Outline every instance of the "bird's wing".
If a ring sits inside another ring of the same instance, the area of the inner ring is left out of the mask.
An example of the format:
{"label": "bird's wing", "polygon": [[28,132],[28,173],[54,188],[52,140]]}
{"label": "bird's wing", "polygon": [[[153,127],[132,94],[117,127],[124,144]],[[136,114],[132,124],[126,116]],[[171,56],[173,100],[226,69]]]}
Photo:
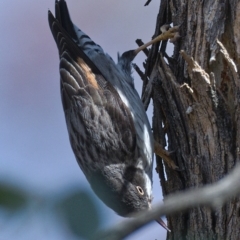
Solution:
{"label": "bird's wing", "polygon": [[[66,32],[70,29],[63,22],[64,14],[61,14],[61,11],[56,11],[56,19],[49,10],[48,16],[51,31],[58,47],[60,59],[61,90],[63,106],[72,147],[78,160],[83,162],[86,157],[90,157],[93,162],[101,158],[101,156],[107,156],[110,162],[126,161],[134,156],[136,148],[136,134],[132,116],[129,110],[121,99],[118,93],[115,89],[96,66],[76,43],[73,38],[71,32]],[[58,2],[64,4],[64,1]],[[78,156],[79,151],[81,154]]]}

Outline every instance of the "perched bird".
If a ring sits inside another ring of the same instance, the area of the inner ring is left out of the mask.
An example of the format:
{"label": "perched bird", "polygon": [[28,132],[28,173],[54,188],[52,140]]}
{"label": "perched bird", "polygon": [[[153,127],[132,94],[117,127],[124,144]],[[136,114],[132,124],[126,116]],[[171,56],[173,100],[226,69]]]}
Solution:
{"label": "perched bird", "polygon": [[[118,64],[114,62],[110,56],[106,54],[100,46],[95,43],[83,32],[72,23],[65,0],[55,1],[55,18],[49,10],[48,15],[50,28],[59,50],[60,64],[60,79],[62,103],[65,115],[70,142],[77,161],[93,190],[102,201],[119,215],[124,217],[150,208],[152,200],[152,179],[153,157],[153,138],[149,122],[140,98],[134,87],[134,83],[131,73],[131,62],[141,49],[127,51],[118,57]],[[159,218],[158,222],[167,229],[165,223]]]}

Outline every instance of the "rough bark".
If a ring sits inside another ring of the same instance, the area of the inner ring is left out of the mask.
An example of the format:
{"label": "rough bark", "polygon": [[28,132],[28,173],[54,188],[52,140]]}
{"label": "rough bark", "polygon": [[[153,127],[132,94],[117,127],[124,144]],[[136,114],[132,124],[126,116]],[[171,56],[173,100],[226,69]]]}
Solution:
{"label": "rough bark", "polygon": [[[155,140],[164,145],[172,152],[171,157],[180,170],[178,171],[169,168],[161,159],[157,157],[157,169],[161,182],[163,195],[165,196],[171,193],[215,182],[224,177],[235,165],[239,161],[240,145],[240,109],[239,105],[240,95],[240,0],[207,0],[203,1],[197,0],[162,0],[157,21],[155,34],[159,33],[159,26],[172,21],[174,25],[180,25],[180,33],[181,37],[175,44],[173,56],[167,60],[164,54],[165,48],[163,43],[160,54],[157,46],[153,47],[150,52],[146,67],[146,75],[150,78],[144,82],[145,90],[143,98],[146,109],[149,102],[149,96],[152,96],[154,108],[153,127]],[[168,239],[240,239],[240,199],[236,198],[219,209],[212,209],[205,207],[199,207],[187,212],[167,217],[168,225],[172,232],[168,234]]]}

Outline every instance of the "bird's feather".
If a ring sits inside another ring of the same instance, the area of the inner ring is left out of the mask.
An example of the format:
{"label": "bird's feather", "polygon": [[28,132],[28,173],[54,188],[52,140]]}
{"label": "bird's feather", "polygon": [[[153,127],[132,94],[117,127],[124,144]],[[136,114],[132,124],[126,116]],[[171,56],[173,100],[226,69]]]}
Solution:
{"label": "bird's feather", "polygon": [[[93,161],[87,163],[92,169],[96,169],[99,164],[96,164],[96,160],[103,161],[104,164],[112,164],[130,160],[136,158],[136,134],[132,116],[128,108],[122,100],[117,91],[105,77],[99,69],[77,44],[75,35],[72,26],[69,22],[68,14],[63,15],[60,6],[56,4],[56,19],[49,10],[49,22],[51,30],[58,47],[60,59],[60,65],[61,87],[62,100],[68,128],[71,144],[80,165],[86,175],[88,171],[85,167],[84,159],[87,157]],[[66,2],[60,1],[61,5]],[[85,146],[88,145],[88,150]]]}

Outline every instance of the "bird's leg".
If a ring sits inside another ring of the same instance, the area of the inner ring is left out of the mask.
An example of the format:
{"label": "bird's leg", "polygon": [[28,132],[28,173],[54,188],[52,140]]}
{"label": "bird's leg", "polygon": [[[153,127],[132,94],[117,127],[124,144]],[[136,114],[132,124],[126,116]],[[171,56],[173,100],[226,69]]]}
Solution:
{"label": "bird's leg", "polygon": [[166,150],[156,141],[154,141],[154,150],[155,154],[162,158],[164,161],[168,166],[170,168],[174,170],[179,170],[179,167],[177,166],[176,165],[173,160],[172,160],[170,156],[170,152]]}
{"label": "bird's leg", "polygon": [[179,26],[176,26],[168,29],[167,27],[170,25],[163,25],[161,28],[162,34],[161,34],[152,40],[136,49],[135,50],[135,55],[136,55],[141,51],[151,45],[159,41],[165,40],[178,38],[179,36],[178,29],[179,31]]}

